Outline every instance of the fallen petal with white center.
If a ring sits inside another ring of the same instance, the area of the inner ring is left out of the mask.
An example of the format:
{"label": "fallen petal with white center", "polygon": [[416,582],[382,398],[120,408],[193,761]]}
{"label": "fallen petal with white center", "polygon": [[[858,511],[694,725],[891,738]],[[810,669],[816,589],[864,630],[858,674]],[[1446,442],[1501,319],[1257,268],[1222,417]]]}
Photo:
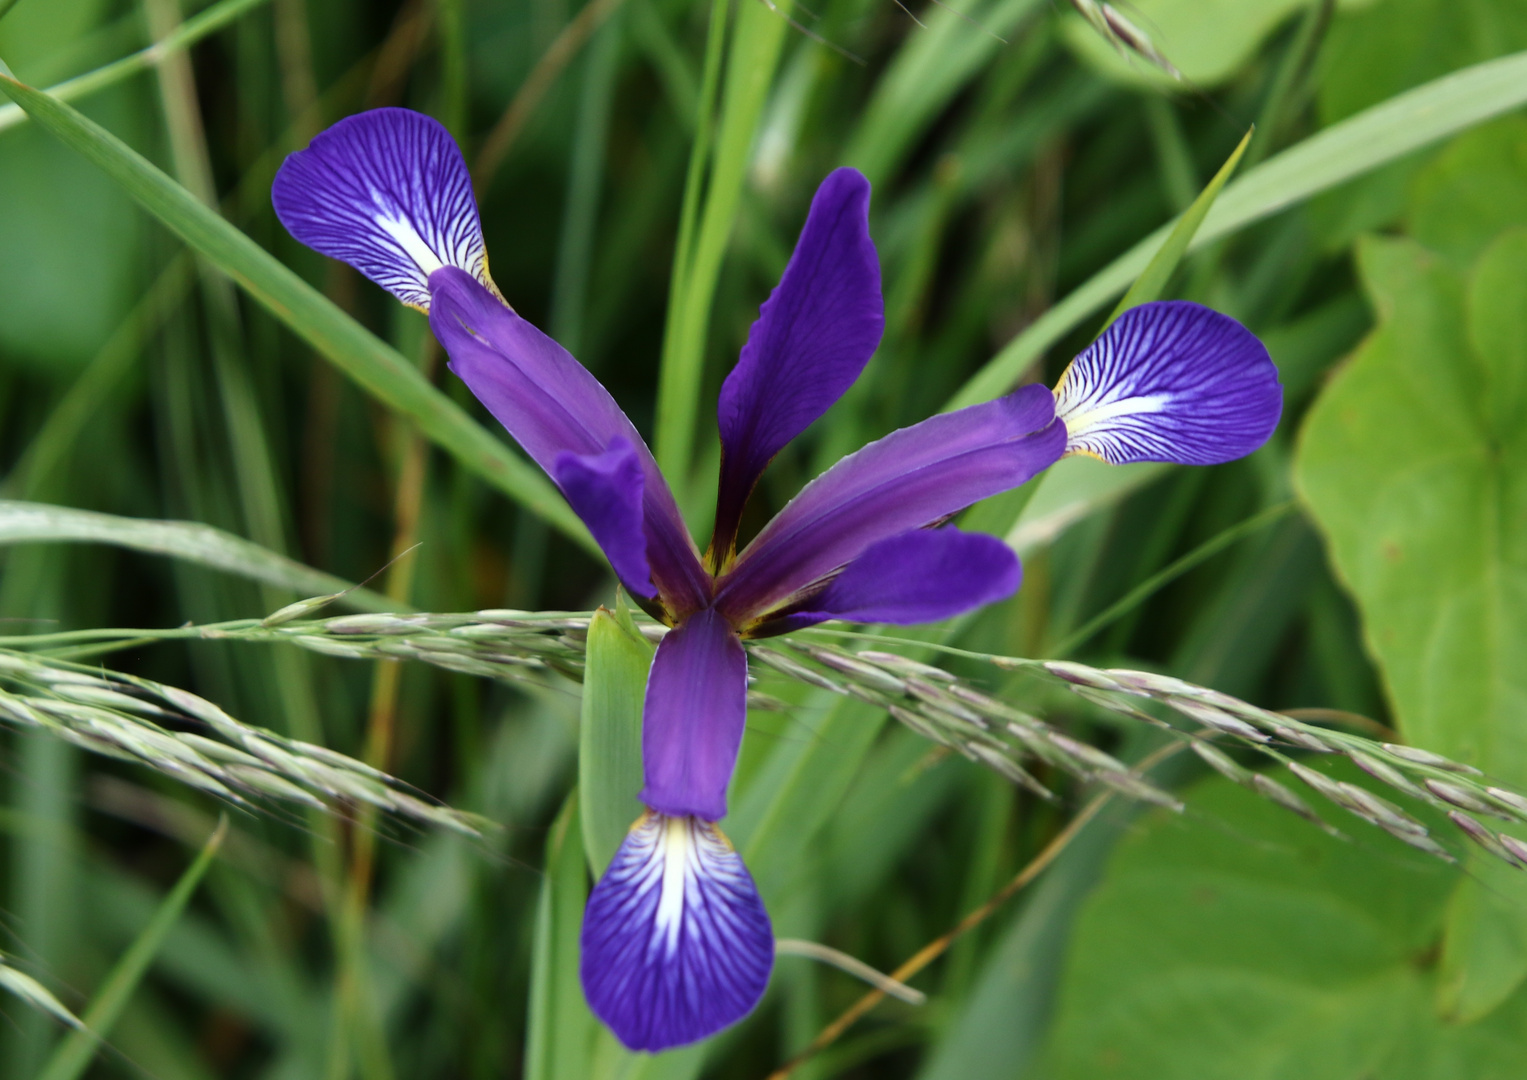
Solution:
{"label": "fallen petal with white center", "polygon": [[589,898],[582,927],[580,976],[591,1009],[630,1050],[655,1052],[697,1041],[743,1018],[754,1008],[766,989],[774,958],[773,929],[753,882],[740,857],[714,824],[699,819],[648,812],[636,823]]}
{"label": "fallen petal with white center", "polygon": [[1090,455],[1112,464],[1150,461],[1200,465],[1217,464],[1245,456],[1260,447],[1275,430],[1281,413],[1282,393],[1277,370],[1261,342],[1234,319],[1192,302],[1169,301],[1143,304],[1126,311],[1066,369],[1055,389],[1056,413],[1067,429],[1066,452]]}
{"label": "fallen petal with white center", "polygon": [[443,126],[428,116],[407,109],[385,108],[350,116],[315,137],[309,147],[286,158],[272,186],[272,203],[279,219],[295,238],[317,251],[348,263],[406,304],[427,312],[430,304],[429,275],[448,265],[463,270],[493,290],[470,176],[457,145]]}

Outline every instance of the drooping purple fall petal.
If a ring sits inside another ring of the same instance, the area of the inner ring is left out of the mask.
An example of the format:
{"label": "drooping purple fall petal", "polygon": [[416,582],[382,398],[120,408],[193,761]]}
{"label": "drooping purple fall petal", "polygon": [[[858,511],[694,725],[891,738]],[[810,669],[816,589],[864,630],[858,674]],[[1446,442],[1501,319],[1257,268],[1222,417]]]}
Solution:
{"label": "drooping purple fall petal", "polygon": [[307,149],[288,155],[272,185],[272,202],[278,218],[297,240],[320,252],[348,263],[409,306],[429,309],[429,276],[443,266],[457,267],[490,287],[485,249],[470,177],[458,147],[441,123],[408,109],[383,108],[345,118],[314,138]]}
{"label": "drooping purple fall petal", "polygon": [[718,421],[723,450],[715,535],[717,548],[730,548],[746,498],[771,458],[831,407],[854,382],[877,347],[885,325],[878,257],[868,232],[869,182],[856,170],[841,167],[825,179],[814,196],[802,234],[780,281],[761,308],[738,361],[722,385],[718,403]]}
{"label": "drooping purple fall petal", "polygon": [[1068,452],[1088,454],[1112,464],[1151,461],[1204,465],[1229,461],[1247,455],[1262,445],[1277,426],[1283,403],[1277,370],[1261,342],[1234,319],[1192,302],[1169,301],[1144,304],[1126,311],[1067,368],[1056,388],[1056,413],[1068,429]]}
{"label": "drooping purple fall petal", "polygon": [[703,1039],[749,1014],[765,991],[773,964],[774,942],[770,921],[743,861],[714,825],[694,818],[648,813],[634,826],[590,896],[581,933],[580,977],[590,1008],[630,1050],[655,1052]]}
{"label": "drooping purple fall petal", "polygon": [[746,723],[747,664],[742,644],[728,622],[709,608],[695,614],[660,641],[648,678],[643,715],[642,750],[645,785],[639,798],[651,808],[673,816],[693,815],[712,822],[726,815],[726,790],[733,771]]}
{"label": "drooping purple fall petal", "polygon": [[657,593],[651,582],[642,515],[644,476],[639,456],[629,440],[618,436],[603,454],[579,455],[565,451],[555,458],[553,477],[574,511],[583,520],[609,560],[618,577],[629,591],[648,599]]}
{"label": "drooping purple fall petal", "polygon": [[949,528],[913,530],[875,542],[835,577],[822,593],[769,629],[784,632],[833,618],[866,623],[916,624],[938,621],[1008,597],[1018,590],[1022,574],[1018,558],[1008,546],[993,536]]}
{"label": "drooping purple fall petal", "polygon": [[805,487],[757,536],[718,585],[717,606],[735,624],[779,607],[831,572],[852,562],[876,541],[934,523],[986,497],[1016,487],[1058,459],[1064,450],[1065,430],[1053,421],[1054,399],[1046,388],[1030,385],[994,401],[935,417],[898,431],[846,457]]}
{"label": "drooping purple fall petal", "polygon": [[652,577],[668,606],[678,615],[703,607],[709,595],[709,583],[668,485],[635,428],[605,388],[560,345],[506,307],[471,276],[449,266],[431,275],[431,329],[451,358],[450,367],[538,464],[555,477],[559,455],[598,456],[623,439],[637,456],[643,476],[642,504],[647,557]]}

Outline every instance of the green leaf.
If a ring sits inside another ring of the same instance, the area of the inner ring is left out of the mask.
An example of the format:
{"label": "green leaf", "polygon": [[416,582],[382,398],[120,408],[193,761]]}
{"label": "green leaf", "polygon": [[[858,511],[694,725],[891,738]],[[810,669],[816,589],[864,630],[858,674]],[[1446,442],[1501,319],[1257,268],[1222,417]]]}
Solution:
{"label": "green leaf", "polygon": [[1514,226],[1527,226],[1527,119],[1512,115],[1458,137],[1417,176],[1411,188],[1406,223],[1409,234],[1430,248],[1468,266],[1499,233]]}
{"label": "green leaf", "polygon": [[[1312,407],[1302,438],[1295,478],[1328,542],[1335,569],[1357,599],[1369,645],[1377,659],[1400,726],[1409,741],[1483,768],[1511,784],[1527,783],[1527,733],[1520,721],[1527,698],[1527,668],[1519,662],[1527,645],[1527,427],[1527,229],[1503,234],[1467,273],[1409,240],[1369,240],[1360,247],[1360,269],[1379,316],[1379,326]],[[1450,915],[1441,1008],[1469,1020],[1491,1011],[1527,974],[1527,887],[1508,881],[1494,884],[1488,897],[1466,884]]]}
{"label": "green leaf", "polygon": [[0,500],[0,545],[47,542],[104,543],[148,553],[176,558],[308,596],[345,593],[339,602],[364,611],[394,611],[406,609],[406,605],[335,576],[311,568],[243,538],[200,523],[137,519],[31,502]]}
{"label": "green leaf", "polygon": [[[1496,1018],[1470,1028],[1445,1024],[1431,1009],[1433,954],[1446,898],[1460,873],[1363,824],[1338,822],[1344,829],[1360,829],[1351,842],[1334,839],[1239,787],[1217,777],[1189,791],[1187,819],[1155,812],[1120,844],[1102,883],[1080,912],[1045,1075],[1065,1080],[1448,1080],[1516,1076],[1520,1070],[1519,1028],[1527,1018],[1527,999],[1520,996]],[[1341,761],[1331,774],[1354,782],[1365,775]]]}
{"label": "green leaf", "polygon": [[597,555],[600,551],[584,526],[544,475],[427,381],[414,365],[366,330],[280,262],[120,140],[67,105],[1,74],[0,85],[35,121],[101,168],[142,206],[382,403],[411,419],[421,433],[454,456],[464,466]]}
{"label": "green leaf", "polygon": [[578,791],[571,792],[547,839],[545,870],[533,935],[530,999],[525,1066],[525,1080],[587,1080],[597,1025],[584,999],[579,979],[579,933],[588,891],[587,868],[580,838]]}
{"label": "green leaf", "polygon": [[[1259,165],[1224,190],[1189,247],[1191,251],[1424,146],[1527,102],[1527,52],[1470,67],[1398,96],[1320,132]],[[1174,225],[1168,224],[1141,241],[1041,316],[981,369],[944,406],[951,410],[994,398],[1004,393],[1033,361],[1137,278],[1167,239]]]}
{"label": "green leaf", "polygon": [[[1154,43],[1189,82],[1202,88],[1217,85],[1237,73],[1259,44],[1289,16],[1309,4],[1312,0],[1137,0],[1122,7],[1132,21],[1149,32]],[[1063,22],[1065,40],[1080,57],[1102,72],[1124,83],[1181,89],[1181,84],[1165,73],[1131,56],[1126,56],[1077,15],[1068,13]]]}
{"label": "green leaf", "polygon": [[623,606],[614,614],[602,608],[596,612],[589,625],[580,722],[579,783],[583,843],[594,877],[602,875],[628,831],[645,809],[637,797],[643,782],[641,751],[642,716],[646,682],[654,650],[633,624],[629,612]]}
{"label": "green leaf", "polygon": [[73,1031],[57,1049],[38,1080],[76,1080],[86,1072],[102,1041],[107,1037],[216,855],[226,834],[227,824],[224,818],[203,847],[200,853],[162,902],[153,917],[112,969],[83,1018],[84,1028]]}

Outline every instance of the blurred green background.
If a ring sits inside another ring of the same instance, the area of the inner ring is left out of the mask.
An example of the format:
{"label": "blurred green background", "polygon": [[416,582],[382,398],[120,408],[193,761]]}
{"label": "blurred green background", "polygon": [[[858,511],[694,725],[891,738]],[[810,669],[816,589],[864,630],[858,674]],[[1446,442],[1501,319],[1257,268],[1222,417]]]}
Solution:
{"label": "blurred green background", "polygon": [[[268,205],[274,168],[326,124],[367,107],[404,104],[441,118],[474,164],[494,278],[516,309],[567,346],[608,385],[671,469],[698,536],[717,461],[710,402],[790,251],[816,183],[840,163],[858,166],[874,184],[871,226],[884,270],[888,330],[862,382],[765,476],[753,527],[825,465],[874,437],[935,412],[996,354],[1009,357],[997,382],[1056,377],[1132,274],[1056,322],[1055,307],[1189,204],[1255,122],[1243,173],[1446,74],[1527,49],[1523,0],[1143,0],[1122,8],[1185,75],[1177,82],[1107,41],[1059,0],[964,0],[951,6],[824,0],[783,15],[754,0],[240,0],[222,3],[216,30],[75,102],[383,338],[486,426],[492,422],[443,368],[422,317],[287,238]],[[1318,721],[1377,724],[1527,786],[1527,115],[1486,103],[1421,147],[1395,147],[1436,113],[1430,97],[1394,123],[1241,194],[1241,216],[1185,260],[1167,292],[1225,310],[1262,335],[1281,370],[1287,402],[1279,434],[1253,458],[1212,469],[1057,470],[1031,501],[978,507],[969,524],[1004,532],[1025,557],[1024,589],[962,630],[969,648],[1160,670]],[[863,992],[848,975],[785,956],[759,1013],[703,1050],[635,1065],[606,1051],[540,959],[557,1011],[531,1010],[534,929],[549,866],[548,926],[577,911],[582,855],[560,862],[578,746],[578,685],[516,688],[430,669],[311,657],[256,645],[203,642],[132,649],[112,664],[207,696],[241,719],[373,760],[424,790],[503,824],[481,844],[384,824],[357,894],[353,864],[372,834],[314,816],[241,814],[196,900],[175,925],[89,1076],[175,1079],[712,1077],[763,1080]],[[916,979],[928,1005],[884,1004],[794,1076],[936,1080],[1504,1078],[1527,1076],[1527,889],[1490,865],[1441,866],[1370,830],[1344,843],[1183,766],[1184,817],[1116,809],[1084,830],[1047,875]],[[614,596],[603,564],[419,434],[186,248],[102,172],[9,106],[0,112],[0,431],[5,498],[212,524],[354,581],[418,543],[376,586],[424,610],[588,609]],[[909,731],[801,697],[792,712],[755,718],[739,776],[741,830],[753,830],[784,767],[811,746],[845,760],[766,893],[781,935],[823,941],[889,971],[996,891],[1063,826],[1073,807],[1041,804]],[[72,1007],[82,1008],[205,838],[220,807],[162,778],[20,731],[5,734],[1,949]],[[13,544],[0,550],[0,612],[11,632],[259,617],[292,598],[189,564],[104,545]],[[0,59],[32,86],[59,84],[167,37],[208,6],[179,0],[22,0],[0,19]],[[58,1023],[7,998],[0,1077],[34,1080],[60,1034]],[[1089,619],[1237,523],[1293,499],[1295,505],[1077,641]],[[1150,741],[1066,700],[1019,685],[999,688],[1128,758]]]}

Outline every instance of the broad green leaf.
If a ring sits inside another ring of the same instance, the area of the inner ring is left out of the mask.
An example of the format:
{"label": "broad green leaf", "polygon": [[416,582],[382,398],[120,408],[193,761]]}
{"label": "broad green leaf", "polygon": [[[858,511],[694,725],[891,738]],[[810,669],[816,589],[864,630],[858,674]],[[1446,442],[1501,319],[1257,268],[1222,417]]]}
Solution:
{"label": "broad green leaf", "polygon": [[[1045,1075],[1064,1080],[1503,1080],[1520,1074],[1520,1028],[1527,1019],[1527,998],[1519,995],[1496,1017],[1470,1028],[1446,1024],[1432,1011],[1433,957],[1447,896],[1460,873],[1351,818],[1335,823],[1352,832],[1353,842],[1334,839],[1244,790],[1216,777],[1190,790],[1186,819],[1155,813],[1121,843],[1100,886],[1080,912]],[[1343,762],[1332,774],[1356,782],[1365,775]]]}
{"label": "broad green leaf", "polygon": [[1459,261],[1460,265],[1468,266],[1498,234],[1510,227],[1527,225],[1527,119],[1515,116],[1500,119],[1457,138],[1415,178],[1406,215],[1407,232],[1426,246]]}
{"label": "broad green leaf", "polygon": [[[1527,704],[1527,669],[1520,661],[1527,644],[1527,433],[1527,230],[1504,233],[1467,273],[1409,240],[1370,240],[1360,247],[1360,268],[1379,315],[1379,326],[1311,408],[1296,466],[1296,480],[1327,539],[1335,569],[1354,595],[1402,730],[1408,740],[1477,765],[1515,785],[1527,781],[1527,731],[1520,722]],[[1490,1011],[1527,973],[1527,887],[1499,881],[1484,895],[1468,884],[1454,905],[1445,957],[1442,1010],[1469,1020]]]}
{"label": "broad green leaf", "polygon": [[643,782],[641,738],[645,688],[654,648],[638,631],[624,607],[615,615],[601,607],[589,625],[580,722],[579,783],[582,837],[590,868],[596,878],[602,875],[628,831],[645,809],[637,797]]}
{"label": "broad green leaf", "polygon": [[547,837],[545,871],[533,933],[530,1000],[524,1073],[526,1080],[588,1080],[590,1063],[597,1025],[584,999],[579,979],[579,933],[588,890],[587,867],[581,839],[578,792],[573,790]]}
{"label": "broad green leaf", "polygon": [[18,543],[103,543],[190,562],[308,596],[345,593],[337,602],[366,611],[395,611],[407,607],[369,589],[355,586],[341,578],[311,568],[243,538],[200,523],[137,519],[38,503],[0,500],[0,546]]}
{"label": "broad green leaf", "polygon": [[76,1080],[85,1073],[125,1007],[219,850],[226,833],[227,823],[223,818],[196,858],[164,899],[148,924],[114,966],[82,1018],[84,1027],[74,1031],[59,1045],[38,1080]]}
{"label": "broad green leaf", "polygon": [[[1325,124],[1335,123],[1446,73],[1527,48],[1527,8],[1515,0],[1384,0],[1365,9],[1342,12],[1333,21],[1321,53],[1317,75],[1319,115]],[[1397,161],[1314,201],[1311,220],[1329,251],[1343,249],[1363,233],[1388,227],[1404,213],[1410,183],[1425,160],[1423,155]]]}
{"label": "broad green leaf", "polygon": [[43,127],[100,167],[144,208],[239,285],[379,401],[411,419],[421,433],[451,454],[463,465],[597,555],[598,549],[587,530],[546,477],[427,381],[414,365],[366,330],[280,262],[120,140],[67,105],[42,92],[0,74],[0,86]]}
{"label": "broad green leaf", "polygon": [[[1190,251],[1429,144],[1527,102],[1527,52],[1470,67],[1396,97],[1322,131],[1257,166],[1225,189],[1199,229]],[[1171,223],[1142,240],[1044,314],[979,370],[946,405],[949,410],[991,399],[1005,392],[1029,364],[1135,280],[1171,233]]]}
{"label": "broad green leaf", "polygon": [[[1315,0],[1136,0],[1119,6],[1136,25],[1148,31],[1155,45],[1190,83],[1203,88],[1218,85],[1237,73],[1266,37],[1292,15]],[[1069,13],[1064,22],[1064,37],[1077,54],[1099,70],[1126,83],[1181,88],[1170,76],[1135,58],[1124,56],[1080,17]],[[1369,6],[1375,0],[1347,0],[1343,7]]]}

